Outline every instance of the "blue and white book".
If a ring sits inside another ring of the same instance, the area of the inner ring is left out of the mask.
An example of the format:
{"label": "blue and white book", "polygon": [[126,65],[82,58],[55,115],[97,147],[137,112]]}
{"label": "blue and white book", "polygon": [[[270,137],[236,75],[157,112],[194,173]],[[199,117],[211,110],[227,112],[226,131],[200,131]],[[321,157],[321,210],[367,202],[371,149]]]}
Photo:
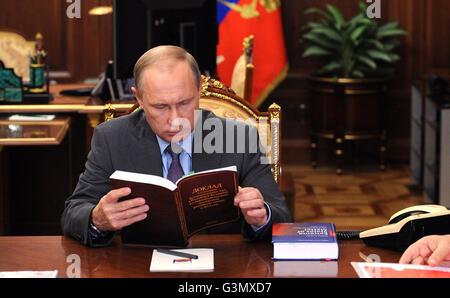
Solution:
{"label": "blue and white book", "polygon": [[330,223],[279,223],[273,225],[272,233],[273,255],[273,260],[338,260],[339,250],[336,234],[336,229],[334,224]]}

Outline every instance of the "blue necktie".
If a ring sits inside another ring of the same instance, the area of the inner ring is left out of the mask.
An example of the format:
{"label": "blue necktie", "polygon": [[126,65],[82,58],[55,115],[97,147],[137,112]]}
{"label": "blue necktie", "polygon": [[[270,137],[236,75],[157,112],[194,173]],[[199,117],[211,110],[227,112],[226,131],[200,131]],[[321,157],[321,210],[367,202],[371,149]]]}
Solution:
{"label": "blue necktie", "polygon": [[174,183],[181,178],[184,174],[183,170],[181,166],[179,158],[181,153],[182,148],[176,148],[180,150],[176,150],[178,153],[173,152],[171,144],[166,148],[167,154],[168,152],[171,156],[172,160],[169,168],[168,171],[167,179],[168,179]]}

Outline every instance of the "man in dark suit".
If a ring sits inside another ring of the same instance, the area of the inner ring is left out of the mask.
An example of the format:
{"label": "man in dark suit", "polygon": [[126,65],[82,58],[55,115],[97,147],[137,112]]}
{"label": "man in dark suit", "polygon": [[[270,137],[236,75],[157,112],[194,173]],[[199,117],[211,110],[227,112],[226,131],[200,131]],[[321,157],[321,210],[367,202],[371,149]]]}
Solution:
{"label": "man in dark suit", "polygon": [[[171,46],[161,46],[149,50],[136,63],[134,71],[136,86],[133,91],[139,104],[142,109],[129,115],[117,118],[100,125],[95,129],[85,171],[81,174],[76,188],[72,196],[67,199],[62,217],[63,234],[69,235],[88,246],[104,246],[110,243],[116,231],[146,218],[159,210],[151,210],[142,197],[119,202],[119,199],[130,194],[131,190],[127,188],[111,190],[109,177],[116,170],[126,171],[163,176],[173,181],[188,173],[234,165],[238,168],[239,191],[235,197],[235,205],[241,209],[243,217],[242,222],[224,225],[208,230],[213,233],[236,232],[240,231],[247,240],[254,241],[270,237],[272,222],[288,222],[292,220],[284,198],[273,178],[269,165],[263,163],[256,128],[235,122],[235,135],[227,142],[226,127],[229,123],[210,112],[199,110],[200,74],[196,60],[182,48]],[[215,130],[210,132],[216,136],[225,136],[208,143],[211,138],[204,126],[208,121]],[[230,143],[233,150],[245,143],[245,151],[229,153]],[[181,152],[175,153],[171,144],[178,144]],[[252,144],[251,140],[256,140],[256,144]],[[197,150],[199,143],[202,150]]]}

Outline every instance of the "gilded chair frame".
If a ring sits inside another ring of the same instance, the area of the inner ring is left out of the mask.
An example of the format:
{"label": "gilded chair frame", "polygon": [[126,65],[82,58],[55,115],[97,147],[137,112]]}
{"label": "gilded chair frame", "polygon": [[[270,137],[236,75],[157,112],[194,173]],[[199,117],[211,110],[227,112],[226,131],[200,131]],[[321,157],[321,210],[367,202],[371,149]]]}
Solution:
{"label": "gilded chair frame", "polygon": [[[280,145],[281,141],[281,107],[275,103],[271,104],[267,112],[262,112],[255,108],[251,103],[240,97],[232,90],[219,81],[211,78],[202,76],[200,96],[200,108],[213,111],[218,116],[226,118],[233,118],[243,120],[253,119],[260,134],[260,138],[264,145],[268,144],[270,148],[266,148],[271,165],[273,175],[276,182],[280,184],[281,170],[281,149]],[[225,107],[227,112],[220,111]]]}

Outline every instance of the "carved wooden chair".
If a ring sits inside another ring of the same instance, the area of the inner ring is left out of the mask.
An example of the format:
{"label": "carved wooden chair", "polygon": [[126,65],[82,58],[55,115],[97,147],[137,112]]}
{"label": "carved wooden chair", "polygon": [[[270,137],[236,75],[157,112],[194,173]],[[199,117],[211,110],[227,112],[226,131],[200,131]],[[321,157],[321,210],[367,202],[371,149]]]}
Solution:
{"label": "carved wooden chair", "polygon": [[253,75],[254,71],[253,56],[253,47],[254,37],[255,36],[251,35],[243,39],[243,53],[237,61],[233,70],[231,82],[231,89],[240,97],[248,101],[251,101],[252,91]]}
{"label": "carved wooden chair", "polygon": [[29,74],[30,61],[30,57],[35,54],[35,49],[36,41],[29,41],[19,34],[11,31],[0,31],[0,60],[4,62],[5,67],[13,69],[16,75],[20,76],[25,81],[29,81],[30,73]]}
{"label": "carved wooden chair", "polygon": [[227,87],[219,81],[206,77],[202,77],[202,84],[200,98],[200,108],[211,111],[216,115],[223,118],[234,119],[246,121],[250,119],[257,127],[262,144],[267,147],[267,155],[272,166],[272,172],[276,182],[280,184],[281,170],[281,149],[280,145],[281,131],[280,127],[281,115],[281,107],[275,103],[270,106],[267,112],[261,112],[250,103],[237,95],[233,89]]}
{"label": "carved wooden chair", "polygon": [[[253,124],[256,125],[260,136],[261,144],[267,145],[267,149],[266,155],[270,161],[273,176],[275,180],[279,185],[281,190],[284,194],[289,208],[295,219],[295,189],[293,179],[290,173],[282,173],[281,158],[281,107],[275,103],[270,106],[267,112],[262,112],[257,109],[249,102],[237,95],[232,89],[227,87],[219,81],[206,77],[202,76],[200,100],[199,104],[200,108],[211,111],[216,115],[223,118],[236,119],[240,119],[248,122],[249,118]],[[115,112],[111,105],[104,112],[105,121],[109,120],[115,117]],[[135,104],[129,111],[129,113],[139,109],[139,105]]]}

